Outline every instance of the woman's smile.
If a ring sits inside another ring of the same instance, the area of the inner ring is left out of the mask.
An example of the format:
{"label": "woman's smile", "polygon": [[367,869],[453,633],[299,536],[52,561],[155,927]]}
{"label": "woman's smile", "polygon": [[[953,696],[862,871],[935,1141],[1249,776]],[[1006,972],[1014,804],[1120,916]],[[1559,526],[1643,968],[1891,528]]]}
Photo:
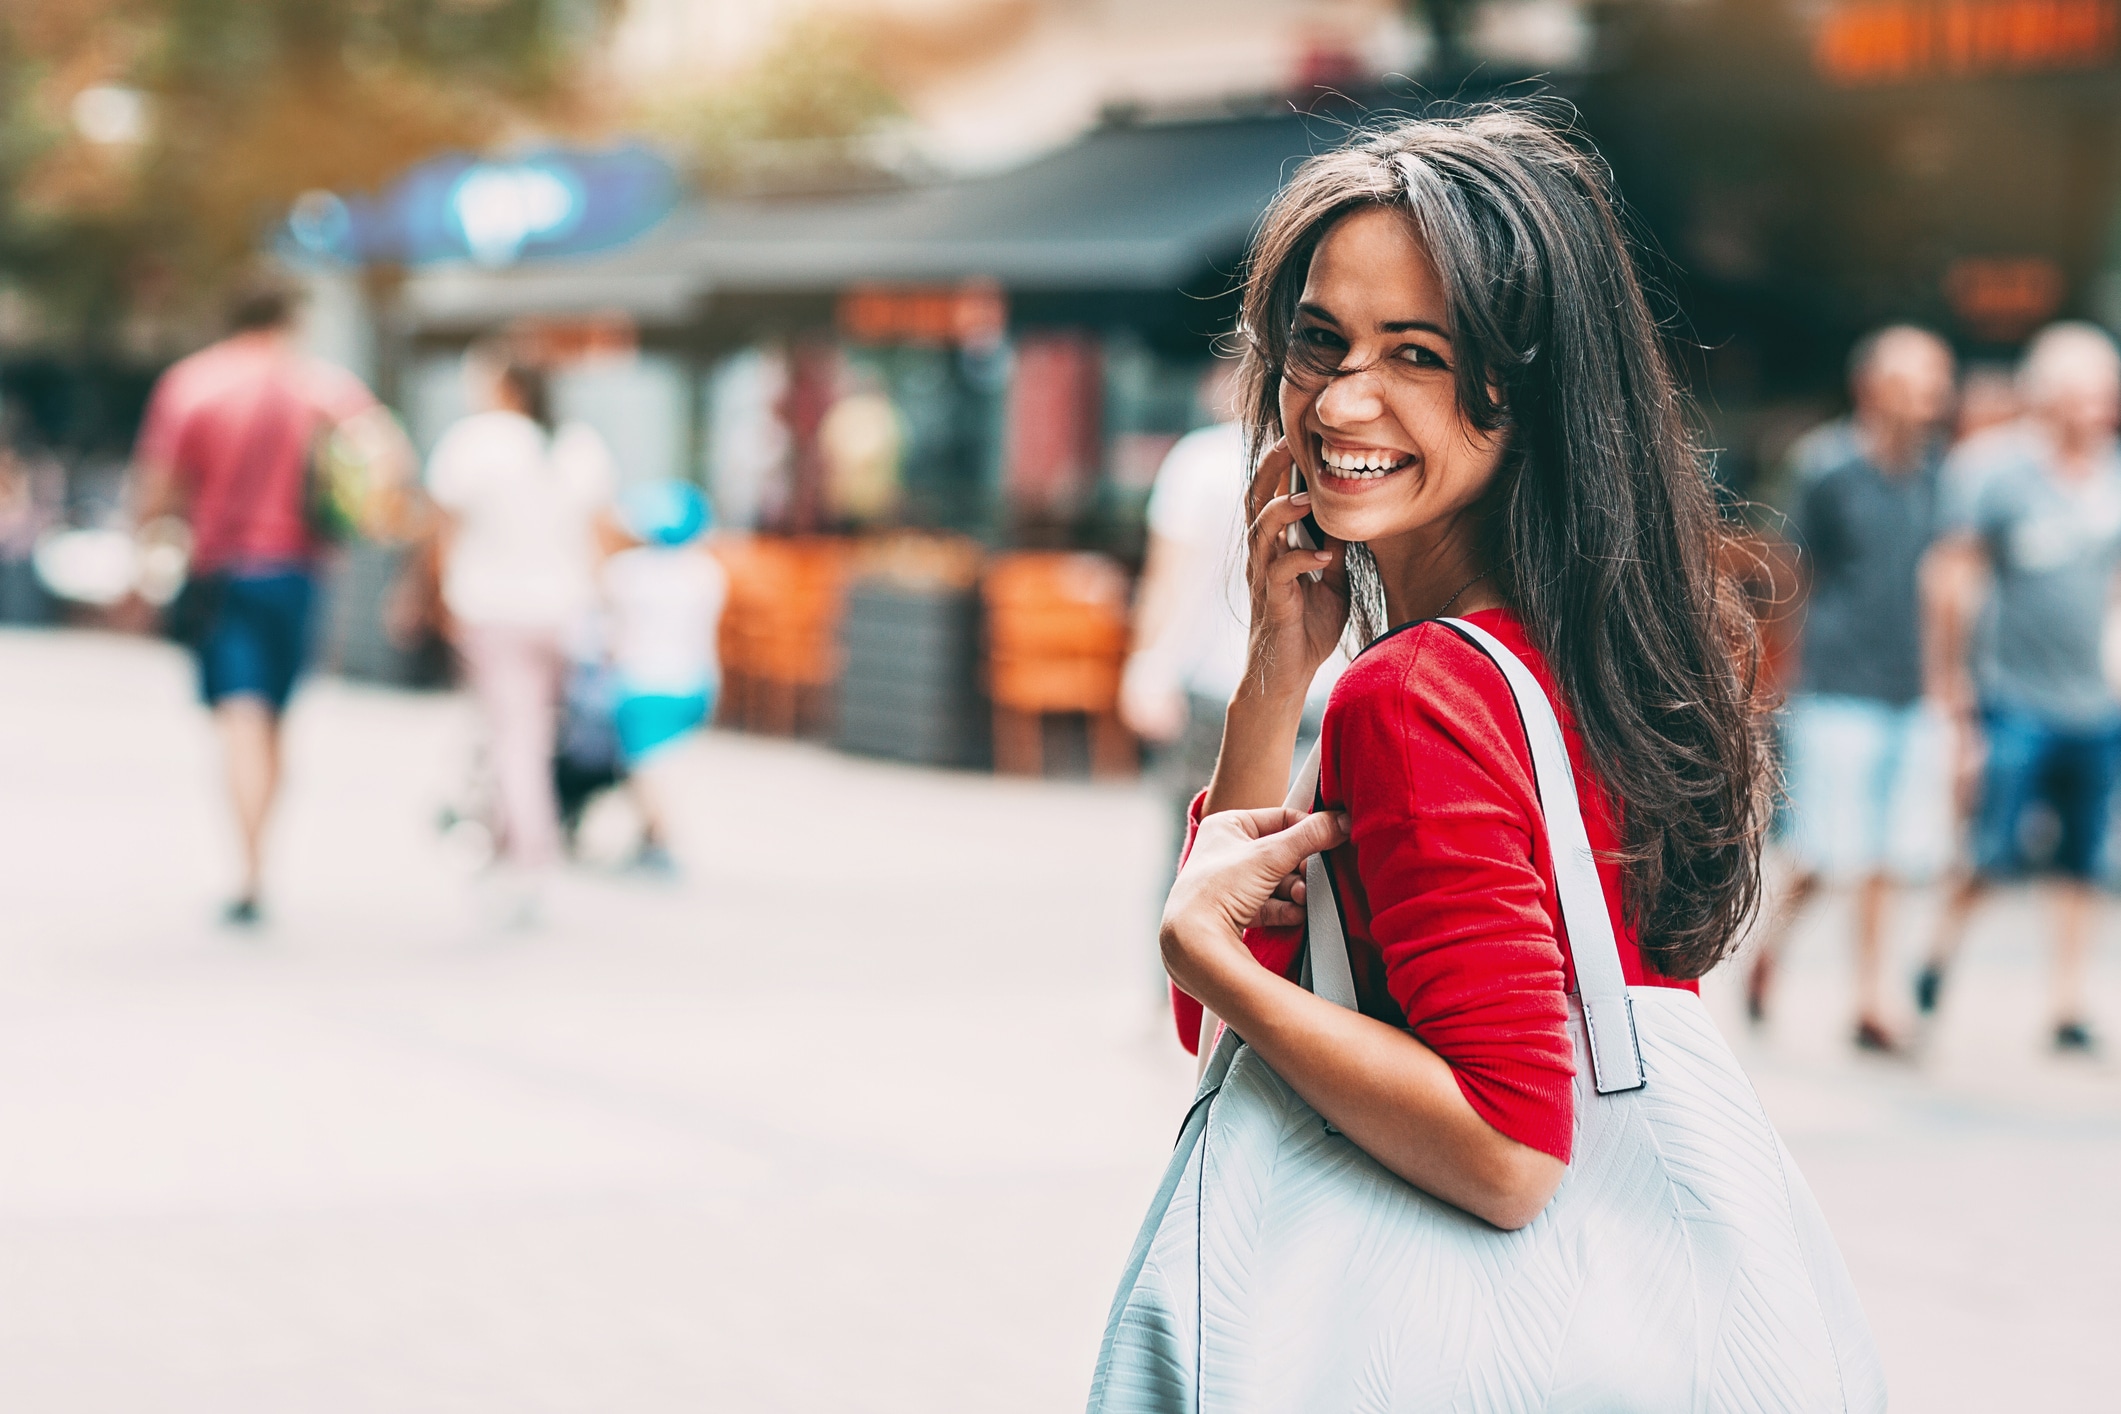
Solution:
{"label": "woman's smile", "polygon": [[1397,449],[1333,443],[1321,438],[1315,438],[1316,456],[1320,479],[1332,490],[1342,494],[1359,494],[1376,488],[1387,478],[1414,465],[1417,459],[1414,455]]}

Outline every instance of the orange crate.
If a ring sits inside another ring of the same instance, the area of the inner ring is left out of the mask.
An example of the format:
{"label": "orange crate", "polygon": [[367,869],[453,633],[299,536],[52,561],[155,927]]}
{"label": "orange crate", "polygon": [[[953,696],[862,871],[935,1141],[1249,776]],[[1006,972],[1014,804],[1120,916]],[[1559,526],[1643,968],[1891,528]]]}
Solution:
{"label": "orange crate", "polygon": [[1089,554],[1026,552],[996,558],[982,586],[988,612],[988,683],[995,714],[995,754],[997,770],[1036,773],[1043,769],[1043,716],[1055,712],[1083,712],[1090,718],[1094,764],[1099,774],[1130,774],[1135,764],[1135,744],[1117,718],[1118,689],[1128,642],[1129,585],[1124,570],[1107,558]]}

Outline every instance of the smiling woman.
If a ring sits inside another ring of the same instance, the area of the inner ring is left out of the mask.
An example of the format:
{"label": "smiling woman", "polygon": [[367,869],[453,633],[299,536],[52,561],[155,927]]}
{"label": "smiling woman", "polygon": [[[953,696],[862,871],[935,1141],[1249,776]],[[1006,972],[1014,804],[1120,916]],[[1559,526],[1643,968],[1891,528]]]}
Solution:
{"label": "smiling woman", "polygon": [[[1521,109],[1384,126],[1304,165],[1268,212],[1250,260],[1243,317],[1255,475],[1250,489],[1248,666],[1160,933],[1183,1036],[1205,1056],[1203,1089],[1113,1310],[1092,1409],[1707,1408],[1716,1400],[1782,1409],[1873,1408],[1882,1401],[1868,1334],[1829,1235],[1696,995],[1695,980],[1732,949],[1756,895],[1764,763],[1749,697],[1747,626],[1718,576],[1716,504],[1596,159]],[[1333,691],[1320,744],[1283,800],[1306,685],[1344,635],[1358,654]]]}

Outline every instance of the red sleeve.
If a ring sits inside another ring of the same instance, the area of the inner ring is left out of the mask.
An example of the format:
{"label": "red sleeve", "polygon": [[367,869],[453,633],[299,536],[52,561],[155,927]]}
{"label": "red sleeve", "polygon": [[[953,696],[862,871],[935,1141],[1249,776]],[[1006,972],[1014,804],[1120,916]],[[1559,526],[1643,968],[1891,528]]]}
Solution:
{"label": "red sleeve", "polygon": [[1573,1132],[1573,1051],[1567,1032],[1562,951],[1538,859],[1537,799],[1523,733],[1505,679],[1483,655],[1442,627],[1421,626],[1353,666],[1336,690],[1326,729],[1329,806],[1350,811],[1355,872],[1388,989],[1414,1034],[1446,1061],[1475,1112],[1506,1136],[1567,1161]]}
{"label": "red sleeve", "polygon": [[[1244,940],[1256,959],[1280,975],[1289,976],[1302,947],[1304,929],[1300,926],[1285,928],[1252,928],[1245,931]],[[1174,984],[1170,988],[1175,1022],[1181,1043],[1189,1053],[1198,1054],[1203,1005]],[[1189,809],[1186,836],[1180,857],[1181,868],[1188,856],[1201,822],[1206,794],[1205,789],[1194,798]]]}
{"label": "red sleeve", "polygon": [[[1199,1034],[1204,1008],[1199,1001],[1181,990],[1174,982],[1170,987],[1175,1022],[1181,1043],[1189,1053],[1198,1054]],[[1205,789],[1195,796],[1189,807],[1186,833],[1179,859],[1180,869],[1188,857],[1201,822],[1206,794]]]}

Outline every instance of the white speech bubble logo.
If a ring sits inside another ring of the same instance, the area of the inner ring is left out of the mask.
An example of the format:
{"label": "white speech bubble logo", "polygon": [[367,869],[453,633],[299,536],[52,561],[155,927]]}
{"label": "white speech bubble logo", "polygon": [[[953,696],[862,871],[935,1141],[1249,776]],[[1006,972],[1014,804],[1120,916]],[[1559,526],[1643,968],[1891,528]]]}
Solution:
{"label": "white speech bubble logo", "polygon": [[524,244],[533,237],[553,234],[569,226],[578,215],[579,199],[571,184],[562,175],[540,166],[474,166],[459,179],[451,194],[451,206],[473,259],[484,266],[508,265],[518,257]]}

